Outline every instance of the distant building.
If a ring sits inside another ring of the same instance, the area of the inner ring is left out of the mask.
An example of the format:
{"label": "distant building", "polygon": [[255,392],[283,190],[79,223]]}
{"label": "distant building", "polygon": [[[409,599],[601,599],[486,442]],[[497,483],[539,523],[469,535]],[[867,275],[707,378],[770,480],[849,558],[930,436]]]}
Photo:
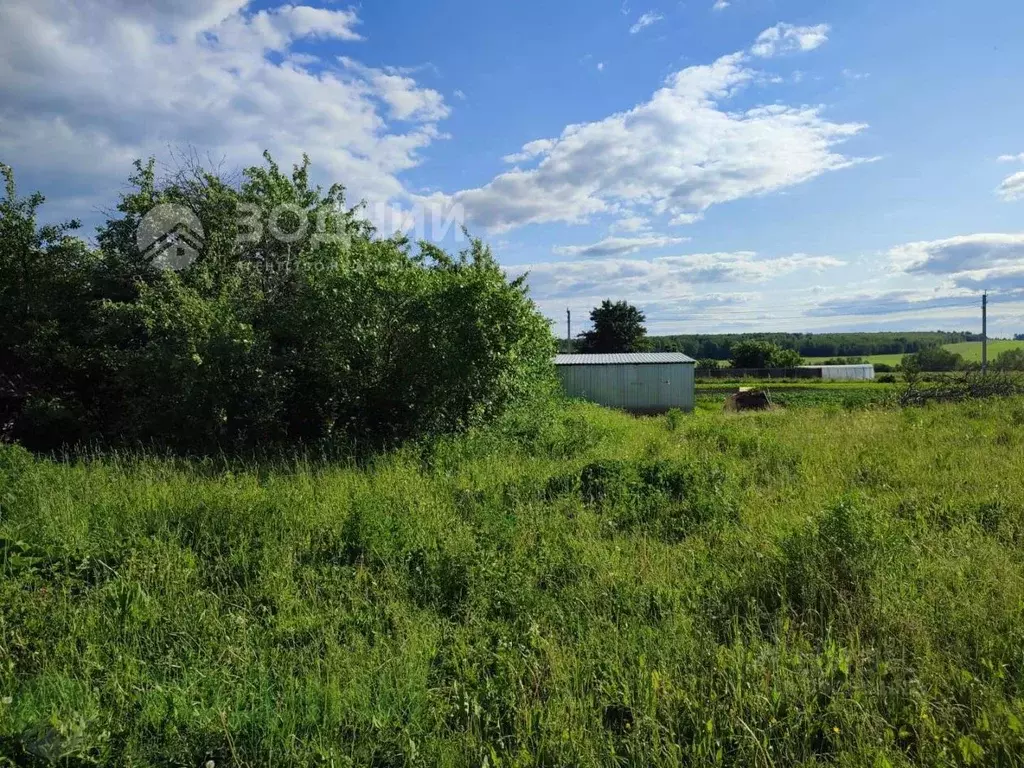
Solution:
{"label": "distant building", "polygon": [[565,354],[556,356],[554,362],[565,393],[570,397],[583,399],[602,405],[635,413],[661,413],[673,408],[693,410],[695,397],[695,360],[682,353],[622,353],[618,354]]}
{"label": "distant building", "polygon": [[801,366],[801,368],[812,371],[820,371],[820,377],[824,380],[848,381],[857,380],[873,380],[875,376],[874,364],[854,364],[852,365],[835,365]]}

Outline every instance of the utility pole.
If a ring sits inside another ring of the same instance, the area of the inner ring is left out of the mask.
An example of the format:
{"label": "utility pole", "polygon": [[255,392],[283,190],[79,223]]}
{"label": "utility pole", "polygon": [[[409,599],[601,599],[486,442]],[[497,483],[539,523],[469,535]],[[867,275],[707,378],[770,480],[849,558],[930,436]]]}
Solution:
{"label": "utility pole", "polygon": [[988,365],[988,354],[987,315],[987,291],[983,293],[982,304],[982,319],[983,323],[982,332],[982,372],[987,375]]}
{"label": "utility pole", "polygon": [[571,321],[571,309],[567,308],[567,335],[568,351],[571,352],[572,346]]}
{"label": "utility pole", "polygon": [[988,344],[987,327],[987,291],[983,294],[982,305],[983,322],[982,339],[982,369],[983,375],[987,375],[988,365],[988,352],[987,348]]}

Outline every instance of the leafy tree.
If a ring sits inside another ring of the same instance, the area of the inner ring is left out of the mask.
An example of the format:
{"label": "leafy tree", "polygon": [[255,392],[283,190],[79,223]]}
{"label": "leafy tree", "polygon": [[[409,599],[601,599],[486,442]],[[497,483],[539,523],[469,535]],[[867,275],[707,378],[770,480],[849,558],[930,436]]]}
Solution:
{"label": "leafy tree", "polygon": [[789,368],[798,366],[802,364],[802,359],[797,351],[789,349],[782,349],[769,341],[744,341],[732,346],[732,353],[733,367],[753,369],[758,368]]}
{"label": "leafy tree", "polygon": [[798,367],[803,364],[803,360],[801,356],[797,351],[790,349],[784,349],[776,348],[773,352],[770,359],[771,367],[780,368],[793,368]]}
{"label": "leafy tree", "polygon": [[88,385],[86,358],[80,350],[90,332],[92,285],[81,277],[95,266],[95,257],[81,241],[70,234],[80,226],[77,221],[55,226],[38,226],[37,213],[45,198],[36,193],[26,198],[18,197],[12,168],[0,163],[5,188],[0,203],[0,437],[17,439],[30,434],[19,415],[33,413],[32,433],[42,439],[77,437],[66,416],[71,404],[67,393]]}
{"label": "leafy tree", "polygon": [[1024,371],[1024,349],[1018,348],[1016,349],[1010,349],[1000,353],[995,362],[995,367],[1000,370],[1011,371]]}
{"label": "leafy tree", "polygon": [[579,350],[585,353],[622,353],[646,351],[651,347],[646,337],[645,316],[640,310],[624,301],[614,302],[606,300],[591,312],[592,329],[579,335]]}
{"label": "leafy tree", "polygon": [[721,367],[719,361],[711,358],[702,358],[697,361],[696,369],[700,371],[712,372],[717,370]]}
{"label": "leafy tree", "polygon": [[[310,184],[308,159],[286,174],[266,155],[266,164],[247,169],[237,186],[193,167],[165,184],[157,184],[152,165],[137,164],[131,188],[99,233],[96,251],[62,229],[37,227],[34,215],[43,198],[17,199],[10,170],[6,168],[7,192],[0,206],[0,364],[8,383],[0,382],[0,428],[40,449],[85,441],[160,445],[188,453],[305,444],[374,446],[468,428],[551,386],[554,343],[548,324],[528,297],[523,280],[509,281],[487,247],[477,239],[455,256],[427,243],[414,244],[402,237],[381,238],[345,201],[341,185],[325,191]],[[143,216],[157,203],[181,204],[197,214],[205,239],[197,260],[177,273],[161,269],[136,246],[136,233]],[[247,211],[281,211],[277,238],[266,225],[247,226]]]}
{"label": "leafy tree", "polygon": [[903,370],[910,372],[943,372],[956,370],[964,367],[964,359],[960,354],[952,352],[941,347],[936,346],[923,349],[913,354],[904,356],[902,362]]}
{"label": "leafy tree", "polygon": [[770,361],[777,347],[769,342],[759,341],[744,341],[732,346],[732,364],[734,368],[752,369],[757,368],[766,368],[770,366]]}

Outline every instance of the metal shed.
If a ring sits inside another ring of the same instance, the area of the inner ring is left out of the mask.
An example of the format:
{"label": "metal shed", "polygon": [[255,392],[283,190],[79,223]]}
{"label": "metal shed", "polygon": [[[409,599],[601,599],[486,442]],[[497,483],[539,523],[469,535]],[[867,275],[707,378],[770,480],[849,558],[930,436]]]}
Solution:
{"label": "metal shed", "polygon": [[693,409],[695,396],[695,360],[681,353],[624,353],[620,354],[558,354],[553,362],[567,396],[588,400],[605,406],[622,409],[637,413],[656,413],[678,408],[689,411]]}

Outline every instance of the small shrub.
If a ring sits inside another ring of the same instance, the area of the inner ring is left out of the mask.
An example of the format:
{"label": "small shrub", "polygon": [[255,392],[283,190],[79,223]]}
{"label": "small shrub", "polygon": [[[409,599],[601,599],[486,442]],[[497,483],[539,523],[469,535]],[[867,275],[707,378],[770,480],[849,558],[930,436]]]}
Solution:
{"label": "small shrub", "polygon": [[638,461],[603,461],[587,465],[580,474],[581,495],[584,501],[597,507],[617,531],[645,530],[667,541],[677,541],[705,525],[738,521],[738,507],[730,489],[727,474],[721,466],[709,460],[686,462],[678,460],[642,460]]}
{"label": "small shrub", "polygon": [[666,428],[671,432],[675,432],[681,427],[687,415],[681,409],[673,408],[666,413],[665,418]]}
{"label": "small shrub", "polygon": [[817,520],[791,535],[783,543],[782,548],[786,570],[786,595],[792,608],[806,620],[826,622],[835,616],[857,611],[870,589],[870,580],[873,569],[873,555],[878,545],[878,536],[873,518],[864,509],[845,501],[832,506]]}
{"label": "small shrub", "polygon": [[639,480],[635,465],[631,462],[619,460],[605,460],[592,463],[584,467],[580,474],[579,486],[582,498],[588,503],[597,504],[627,500],[636,494]]}

